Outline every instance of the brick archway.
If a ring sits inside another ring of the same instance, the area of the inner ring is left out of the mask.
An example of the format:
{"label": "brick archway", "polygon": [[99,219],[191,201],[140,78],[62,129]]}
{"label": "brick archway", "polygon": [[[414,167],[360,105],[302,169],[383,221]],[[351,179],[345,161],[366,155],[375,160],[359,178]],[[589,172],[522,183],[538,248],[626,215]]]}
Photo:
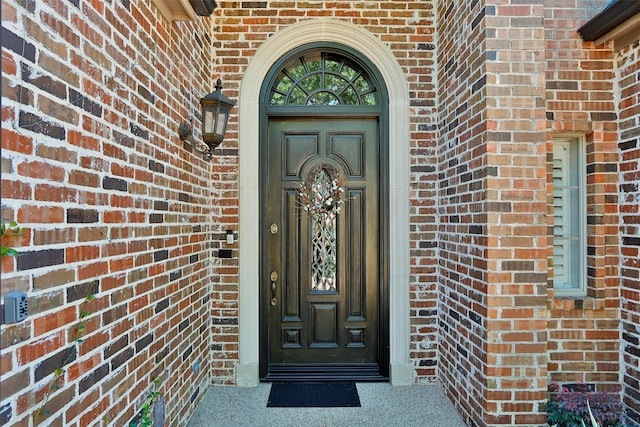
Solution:
{"label": "brick archway", "polygon": [[413,369],[409,355],[409,118],[408,86],[405,76],[391,51],[374,35],[359,27],[346,22],[330,19],[318,19],[298,23],[274,35],[260,47],[245,71],[240,89],[238,106],[239,134],[240,205],[239,244],[240,250],[239,317],[239,363],[236,370],[236,382],[238,386],[254,386],[258,385],[259,323],[258,309],[259,257],[257,242],[259,238],[259,209],[258,202],[259,176],[254,172],[258,170],[259,149],[259,97],[261,85],[268,71],[276,61],[290,50],[314,42],[334,42],[348,46],[367,55],[370,61],[377,67],[387,86],[389,97],[389,156],[390,224],[390,366],[391,384],[396,385],[408,385],[413,383]]}

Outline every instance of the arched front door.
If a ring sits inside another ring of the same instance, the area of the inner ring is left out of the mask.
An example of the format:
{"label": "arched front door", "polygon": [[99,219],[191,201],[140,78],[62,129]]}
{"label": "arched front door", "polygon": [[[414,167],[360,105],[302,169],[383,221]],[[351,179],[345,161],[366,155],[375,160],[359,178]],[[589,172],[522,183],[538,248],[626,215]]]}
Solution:
{"label": "arched front door", "polygon": [[260,377],[267,380],[306,379],[361,379],[380,380],[388,377],[388,223],[382,212],[387,212],[387,187],[386,91],[375,70],[353,53],[341,47],[313,45],[298,49],[276,63],[265,82],[261,95],[262,111],[260,154],[261,163],[260,216],[260,275],[261,342]]}

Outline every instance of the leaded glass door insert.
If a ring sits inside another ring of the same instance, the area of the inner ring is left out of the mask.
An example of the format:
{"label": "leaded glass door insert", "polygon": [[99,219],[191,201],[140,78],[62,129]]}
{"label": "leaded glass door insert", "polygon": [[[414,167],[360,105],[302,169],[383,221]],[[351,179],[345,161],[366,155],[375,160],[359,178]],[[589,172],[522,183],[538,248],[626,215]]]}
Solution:
{"label": "leaded glass door insert", "polygon": [[336,291],[337,217],[344,203],[345,187],[346,180],[342,178],[345,175],[328,164],[320,164],[310,171],[306,182],[299,185],[298,192],[299,207],[309,214],[309,218],[311,222],[311,287],[311,291]]}
{"label": "leaded glass door insert", "polygon": [[336,291],[336,244],[337,240],[336,225],[336,214],[332,212],[328,213],[316,214],[311,216],[312,228],[311,235],[312,249],[311,272],[311,291]]}

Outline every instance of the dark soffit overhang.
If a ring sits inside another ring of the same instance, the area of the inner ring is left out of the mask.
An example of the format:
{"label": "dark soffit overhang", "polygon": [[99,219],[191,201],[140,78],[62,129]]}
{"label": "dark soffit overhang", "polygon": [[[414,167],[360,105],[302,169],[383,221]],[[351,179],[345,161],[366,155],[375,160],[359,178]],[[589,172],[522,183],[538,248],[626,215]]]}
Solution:
{"label": "dark soffit overhang", "polygon": [[596,41],[627,20],[636,14],[640,12],[640,0],[611,0],[605,7],[605,8],[580,28],[578,30],[584,41]]}

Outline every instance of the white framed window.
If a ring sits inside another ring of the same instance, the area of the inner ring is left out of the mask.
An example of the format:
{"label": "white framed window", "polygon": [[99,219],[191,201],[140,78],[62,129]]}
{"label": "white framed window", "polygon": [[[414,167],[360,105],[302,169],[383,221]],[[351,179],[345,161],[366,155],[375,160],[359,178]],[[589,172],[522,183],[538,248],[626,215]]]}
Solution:
{"label": "white framed window", "polygon": [[556,296],[586,296],[586,163],[584,138],[571,136],[573,137],[555,137],[553,141],[553,259],[554,288]]}

